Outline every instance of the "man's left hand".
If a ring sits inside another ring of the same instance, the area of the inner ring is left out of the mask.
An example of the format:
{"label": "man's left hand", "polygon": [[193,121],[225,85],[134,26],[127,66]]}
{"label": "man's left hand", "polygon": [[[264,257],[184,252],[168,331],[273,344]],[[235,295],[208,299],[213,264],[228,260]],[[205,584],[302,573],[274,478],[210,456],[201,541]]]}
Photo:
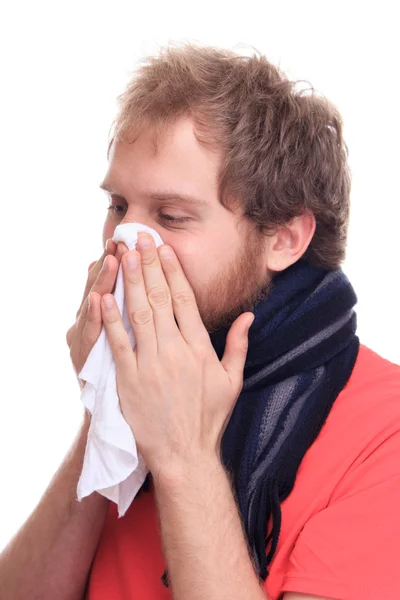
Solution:
{"label": "man's left hand", "polygon": [[[137,249],[124,253],[122,260],[126,304],[136,343],[133,350],[113,295],[106,294],[101,301],[103,321],[116,365],[117,387],[122,413],[132,430],[138,449],[152,474],[156,475],[169,468],[196,463],[203,458],[219,458],[220,441],[243,384],[243,372],[248,346],[248,330],[254,318],[252,313],[244,313],[235,320],[228,333],[224,355],[220,361],[211,343],[209,335],[202,321],[193,291],[171,246],[162,245],[157,249],[152,236],[140,233]],[[111,308],[106,307],[106,299],[111,299]],[[137,264],[130,267],[129,258]]]}

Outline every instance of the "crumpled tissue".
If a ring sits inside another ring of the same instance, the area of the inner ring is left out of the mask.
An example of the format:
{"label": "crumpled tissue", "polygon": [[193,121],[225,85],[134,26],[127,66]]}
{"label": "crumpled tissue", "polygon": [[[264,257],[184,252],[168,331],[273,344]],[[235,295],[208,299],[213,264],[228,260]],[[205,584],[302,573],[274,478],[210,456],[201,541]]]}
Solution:
{"label": "crumpled tissue", "polygon": [[[116,382],[116,366],[108,340],[103,326],[100,334],[78,376],[86,382],[81,394],[81,400],[92,416],[87,441],[82,469],[77,488],[78,501],[96,491],[117,504],[119,517],[124,515],[146,478],[148,471],[142,456],[138,452],[132,431],[122,413],[120,408]],[[130,250],[135,248],[139,231],[146,231],[152,235],[157,247],[163,243],[156,231],[140,223],[125,223],[117,226],[114,233],[113,242],[124,242]],[[117,277],[114,296],[122,317],[123,322],[133,349],[136,344],[129,320],[125,301],[123,273],[120,264]]]}

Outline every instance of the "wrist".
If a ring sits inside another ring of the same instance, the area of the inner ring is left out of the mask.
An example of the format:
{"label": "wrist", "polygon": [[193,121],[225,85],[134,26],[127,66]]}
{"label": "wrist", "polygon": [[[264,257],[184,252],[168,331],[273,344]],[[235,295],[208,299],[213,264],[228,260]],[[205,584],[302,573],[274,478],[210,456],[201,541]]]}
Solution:
{"label": "wrist", "polygon": [[167,491],[172,491],[175,489],[180,489],[185,486],[190,485],[196,486],[216,471],[226,472],[217,455],[201,454],[189,458],[181,459],[153,468],[152,475],[155,488]]}
{"label": "wrist", "polygon": [[80,423],[77,431],[74,438],[67,455],[67,459],[73,463],[82,466],[86,447],[91,420],[91,414],[85,409]]}

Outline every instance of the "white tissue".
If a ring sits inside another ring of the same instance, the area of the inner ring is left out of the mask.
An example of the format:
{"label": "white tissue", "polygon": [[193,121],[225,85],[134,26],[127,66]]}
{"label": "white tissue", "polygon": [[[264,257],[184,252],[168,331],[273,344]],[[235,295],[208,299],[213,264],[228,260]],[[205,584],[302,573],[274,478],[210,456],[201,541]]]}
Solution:
{"label": "white tissue", "polygon": [[[108,340],[103,326],[99,336],[78,376],[86,382],[81,394],[81,400],[92,415],[88,436],[82,470],[77,488],[78,501],[96,491],[117,504],[119,516],[123,516],[145,480],[148,470],[142,457],[138,452],[132,431],[121,412],[116,384],[116,367]],[[123,241],[130,250],[135,248],[139,231],[146,231],[152,235],[157,247],[163,243],[157,232],[141,223],[125,223],[115,227],[113,242]],[[127,314],[125,301],[123,273],[121,264],[118,271],[114,296],[122,317],[123,322],[133,349],[136,343]]]}

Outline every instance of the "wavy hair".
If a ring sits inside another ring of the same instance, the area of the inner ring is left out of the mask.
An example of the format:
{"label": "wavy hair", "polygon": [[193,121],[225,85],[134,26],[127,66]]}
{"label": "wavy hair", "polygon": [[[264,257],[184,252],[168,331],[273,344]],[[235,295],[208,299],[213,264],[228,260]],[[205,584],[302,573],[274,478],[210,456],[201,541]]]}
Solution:
{"label": "wavy hair", "polygon": [[192,117],[197,141],[222,154],[218,180],[220,201],[229,211],[240,205],[244,215],[254,222],[258,231],[267,235],[277,228],[309,210],[315,215],[316,231],[303,258],[314,265],[328,269],[336,269],[344,259],[348,228],[351,184],[347,147],[343,139],[342,120],[338,109],[311,86],[300,90],[297,81],[290,81],[281,70],[257,51],[251,56],[242,56],[230,50],[187,43],[183,45],[172,44],[161,49],[159,55],[142,59],[123,93],[119,97],[119,109],[113,125],[112,139],[119,137],[133,142],[145,126],[154,130],[155,149],[165,128],[185,117]]}

